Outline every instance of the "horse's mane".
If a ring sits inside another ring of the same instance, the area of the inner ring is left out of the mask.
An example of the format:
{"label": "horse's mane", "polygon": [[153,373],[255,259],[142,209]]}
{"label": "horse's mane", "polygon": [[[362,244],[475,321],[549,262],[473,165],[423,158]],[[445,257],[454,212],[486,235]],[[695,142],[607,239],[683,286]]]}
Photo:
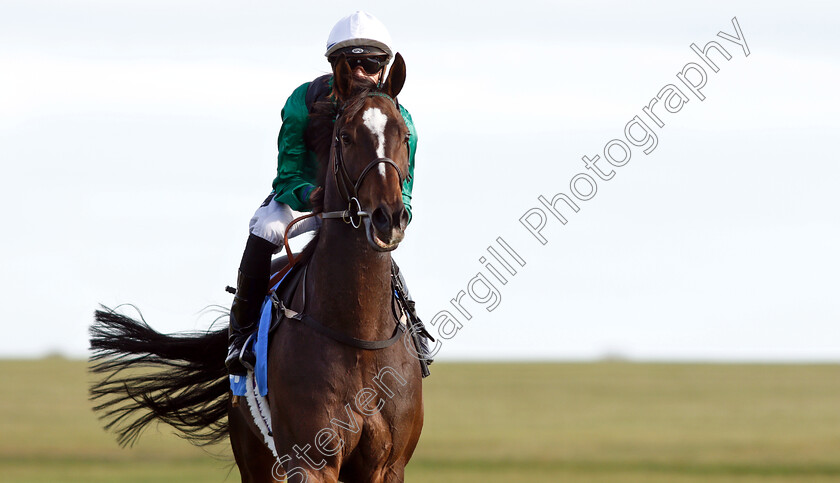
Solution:
{"label": "horse's mane", "polygon": [[[304,137],[307,148],[315,153],[319,168],[317,186],[324,186],[329,162],[329,156],[333,141],[334,124],[338,114],[339,104],[334,88],[331,93],[324,98],[313,103]],[[344,104],[343,113],[346,120],[352,120],[359,112],[369,94],[378,90],[377,85],[371,81],[360,79],[354,79],[350,98]],[[324,206],[313,206],[314,211],[321,211]]]}

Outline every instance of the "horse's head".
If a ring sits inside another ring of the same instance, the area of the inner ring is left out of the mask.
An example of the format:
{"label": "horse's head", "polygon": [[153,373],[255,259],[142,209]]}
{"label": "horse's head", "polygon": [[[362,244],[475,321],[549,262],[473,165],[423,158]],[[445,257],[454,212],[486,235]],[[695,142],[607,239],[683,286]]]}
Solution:
{"label": "horse's head", "polygon": [[409,133],[395,99],[405,82],[405,64],[400,54],[396,54],[393,64],[381,88],[353,76],[349,65],[343,57],[339,59],[335,68],[333,86],[340,108],[335,124],[330,166],[327,174],[333,173],[332,182],[326,182],[324,207],[340,207],[350,212],[344,218],[356,227],[363,226],[370,246],[378,251],[391,251],[402,241],[409,216],[402,200],[402,184],[408,174],[408,152],[407,145]]}

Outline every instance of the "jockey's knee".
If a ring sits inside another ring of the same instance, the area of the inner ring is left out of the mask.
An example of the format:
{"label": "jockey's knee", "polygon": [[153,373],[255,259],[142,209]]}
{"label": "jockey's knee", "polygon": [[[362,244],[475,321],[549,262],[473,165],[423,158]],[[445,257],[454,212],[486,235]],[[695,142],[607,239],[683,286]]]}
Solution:
{"label": "jockey's knee", "polygon": [[251,224],[250,233],[271,243],[277,246],[279,250],[284,245],[284,236],[286,225],[278,222],[274,222],[270,223],[265,223]]}
{"label": "jockey's knee", "polygon": [[259,207],[254,214],[249,223],[249,230],[251,234],[266,240],[279,247],[283,245],[286,228],[293,218],[293,214],[291,208],[287,205],[272,199]]}

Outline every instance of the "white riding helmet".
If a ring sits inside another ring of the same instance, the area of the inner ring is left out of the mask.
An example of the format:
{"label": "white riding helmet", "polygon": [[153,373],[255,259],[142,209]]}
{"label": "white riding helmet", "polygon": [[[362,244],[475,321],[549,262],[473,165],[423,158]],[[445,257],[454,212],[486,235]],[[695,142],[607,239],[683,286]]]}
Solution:
{"label": "white riding helmet", "polygon": [[[363,11],[358,11],[343,18],[336,23],[329,34],[325,56],[329,58],[333,53],[348,47],[372,47],[385,53],[389,62],[393,55],[390,45],[392,42],[390,34],[382,23],[372,15]],[[373,53],[361,48],[360,54]]]}

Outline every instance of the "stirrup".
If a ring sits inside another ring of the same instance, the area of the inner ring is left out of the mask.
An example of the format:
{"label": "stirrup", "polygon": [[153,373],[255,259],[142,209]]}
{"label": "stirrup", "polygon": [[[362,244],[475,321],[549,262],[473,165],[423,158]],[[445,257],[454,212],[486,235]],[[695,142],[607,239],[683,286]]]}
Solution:
{"label": "stirrup", "polygon": [[228,354],[225,360],[225,365],[230,375],[246,375],[248,370],[253,370],[255,360],[255,356],[252,351],[246,351],[246,345],[255,334],[252,334],[247,337],[242,345],[232,342],[229,347]]}
{"label": "stirrup", "polygon": [[[254,371],[254,367],[256,360],[256,356],[252,351],[247,351],[248,344],[254,336],[256,334],[251,332],[245,340],[240,350],[239,358],[238,359],[240,364],[247,370]],[[245,357],[247,353],[249,356],[246,361]]]}

